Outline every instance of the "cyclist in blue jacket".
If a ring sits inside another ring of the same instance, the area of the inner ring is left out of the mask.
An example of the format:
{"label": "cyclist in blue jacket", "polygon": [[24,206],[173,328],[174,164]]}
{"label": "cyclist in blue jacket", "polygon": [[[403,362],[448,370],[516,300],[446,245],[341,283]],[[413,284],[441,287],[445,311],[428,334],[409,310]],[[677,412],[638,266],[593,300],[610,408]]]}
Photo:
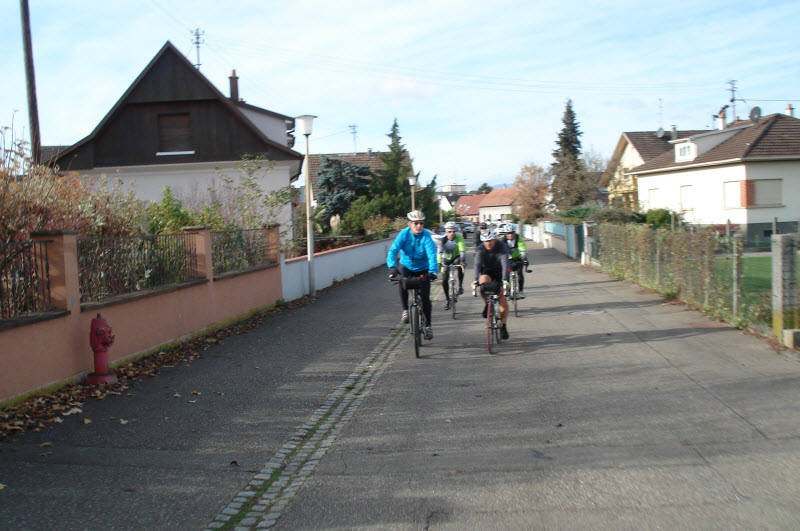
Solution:
{"label": "cyclist in blue jacket", "polygon": [[[430,281],[435,280],[438,269],[436,246],[429,231],[424,226],[425,214],[418,210],[408,212],[408,227],[404,229],[398,234],[388,252],[387,261],[391,279],[395,279],[399,275],[405,277],[426,275]],[[430,283],[425,283],[421,293],[423,312],[428,325],[425,330],[425,338],[429,340],[433,338],[430,293]],[[408,323],[408,290],[403,289],[403,284],[398,283],[403,310],[401,322]],[[398,264],[397,257],[399,252],[400,258]]]}

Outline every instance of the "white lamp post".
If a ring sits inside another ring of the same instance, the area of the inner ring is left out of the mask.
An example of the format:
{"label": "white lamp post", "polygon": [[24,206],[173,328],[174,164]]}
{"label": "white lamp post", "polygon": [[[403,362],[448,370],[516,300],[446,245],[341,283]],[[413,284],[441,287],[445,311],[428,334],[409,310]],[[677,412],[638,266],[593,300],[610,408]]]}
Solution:
{"label": "white lamp post", "polygon": [[408,181],[411,187],[411,192],[412,196],[411,201],[412,211],[415,210],[415,188],[417,184],[417,179],[416,175],[412,174],[408,179]]}
{"label": "white lamp post", "polygon": [[309,164],[309,137],[312,132],[312,127],[313,119],[317,117],[313,115],[303,115],[296,117],[295,121],[296,131],[300,134],[304,135],[306,139],[306,154],[304,162],[305,166],[305,195],[307,226],[307,250],[309,294],[314,297],[316,293],[314,282],[313,259],[314,246],[313,227],[311,216],[312,191]]}

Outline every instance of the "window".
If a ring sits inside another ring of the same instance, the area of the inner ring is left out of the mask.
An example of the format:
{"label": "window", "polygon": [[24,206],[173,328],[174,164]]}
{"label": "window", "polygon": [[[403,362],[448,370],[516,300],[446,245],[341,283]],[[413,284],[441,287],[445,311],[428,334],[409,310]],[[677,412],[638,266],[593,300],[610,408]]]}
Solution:
{"label": "window", "polygon": [[685,162],[694,160],[696,156],[696,144],[689,142],[684,142],[675,145],[675,162]]}
{"label": "window", "polygon": [[691,153],[691,149],[689,145],[680,147],[679,154],[682,157],[686,157],[690,155]]}
{"label": "window", "polygon": [[724,202],[725,208],[782,206],[782,179],[762,179],[758,180],[732,181],[723,183],[724,189]]}
{"label": "window", "polygon": [[693,194],[691,185],[685,185],[680,187],[680,207],[682,212],[689,211],[693,210]]}
{"label": "window", "polygon": [[183,114],[166,114],[158,116],[158,150],[157,155],[173,155],[194,154],[191,135],[190,116],[187,112]]}
{"label": "window", "polygon": [[653,188],[648,190],[648,209],[658,208],[659,189],[657,188]]}
{"label": "window", "polygon": [[754,180],[754,199],[751,205],[758,206],[765,206],[782,205],[782,181],[779,179]]}

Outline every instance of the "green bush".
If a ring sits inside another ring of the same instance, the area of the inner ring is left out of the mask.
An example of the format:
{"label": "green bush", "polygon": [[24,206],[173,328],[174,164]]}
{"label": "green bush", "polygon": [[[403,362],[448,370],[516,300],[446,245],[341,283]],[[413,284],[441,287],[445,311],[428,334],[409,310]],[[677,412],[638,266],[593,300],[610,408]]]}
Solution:
{"label": "green bush", "polygon": [[647,210],[645,223],[653,229],[665,227],[671,227],[673,216],[673,214],[676,224],[680,221],[680,214],[674,213],[670,210],[665,208]]}

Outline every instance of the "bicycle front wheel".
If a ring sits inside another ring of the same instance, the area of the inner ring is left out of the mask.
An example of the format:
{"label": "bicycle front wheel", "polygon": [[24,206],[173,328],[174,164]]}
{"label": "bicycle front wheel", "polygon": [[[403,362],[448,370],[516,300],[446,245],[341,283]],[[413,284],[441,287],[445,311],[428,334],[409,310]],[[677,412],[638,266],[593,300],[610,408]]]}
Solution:
{"label": "bicycle front wheel", "polygon": [[452,318],[455,319],[456,317],[456,302],[458,294],[457,287],[457,281],[453,278],[455,275],[455,271],[451,272],[451,276],[449,284],[449,290],[451,309]]}
{"label": "bicycle front wheel", "polygon": [[486,321],[487,343],[487,347],[490,354],[493,354],[494,345],[495,339],[495,335],[493,327],[494,317],[494,301],[489,301],[488,305],[487,317]]}
{"label": "bicycle front wheel", "polygon": [[519,295],[518,286],[518,278],[515,273],[511,278],[510,287],[511,299],[512,297],[514,308],[514,312],[515,316],[518,316],[518,293]]}
{"label": "bicycle front wheel", "polygon": [[418,359],[420,355],[419,351],[421,344],[420,326],[419,317],[419,309],[415,304],[409,307],[409,321],[411,325],[411,332],[413,341],[414,343],[415,355]]}

